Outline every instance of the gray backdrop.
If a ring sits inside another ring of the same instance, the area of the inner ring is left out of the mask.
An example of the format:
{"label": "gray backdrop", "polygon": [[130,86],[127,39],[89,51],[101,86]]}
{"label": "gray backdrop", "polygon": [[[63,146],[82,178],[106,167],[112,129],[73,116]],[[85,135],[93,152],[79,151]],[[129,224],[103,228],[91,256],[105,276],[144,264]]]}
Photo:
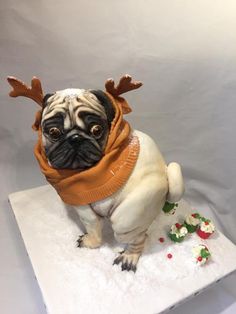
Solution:
{"label": "gray backdrop", "polygon": [[[5,314],[41,314],[45,312],[39,289],[34,279],[33,272],[7,201],[8,193],[45,184],[32,153],[36,135],[30,128],[38,105],[27,99],[10,99],[7,95],[9,88],[4,77],[14,75],[29,83],[34,74],[41,78],[45,93],[68,87],[103,88],[105,79],[109,77],[119,78],[121,74],[129,73],[136,79],[144,82],[144,88],[126,95],[134,111],[127,117],[134,127],[148,133],[155,139],[168,162],[177,161],[182,164],[186,185],[185,197],[193,206],[206,212],[215,220],[217,225],[232,241],[236,242],[236,198],[235,194],[236,172],[235,161],[236,43],[235,39],[236,27],[236,1],[198,0],[153,0],[87,1],[83,0],[51,1],[2,0],[0,21],[1,33],[1,74],[0,154],[1,166],[0,251],[0,313]],[[174,313],[236,313],[236,291],[234,275],[198,297],[173,311]]]}

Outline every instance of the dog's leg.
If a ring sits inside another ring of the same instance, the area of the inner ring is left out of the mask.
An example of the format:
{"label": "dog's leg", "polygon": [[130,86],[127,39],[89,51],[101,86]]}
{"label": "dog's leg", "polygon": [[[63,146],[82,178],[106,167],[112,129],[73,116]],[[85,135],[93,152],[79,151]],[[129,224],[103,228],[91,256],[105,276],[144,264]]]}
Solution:
{"label": "dog's leg", "polygon": [[83,235],[81,235],[77,241],[78,248],[79,247],[93,248],[97,248],[101,245],[102,241],[102,223],[101,218],[89,207],[91,206],[83,206],[79,207],[75,207],[79,215],[80,219],[83,224],[85,228],[87,233]]}
{"label": "dog's leg", "polygon": [[142,177],[142,180],[134,180],[132,184],[129,188],[127,186],[127,193],[124,189],[125,196],[118,206],[113,212],[110,218],[114,232],[117,241],[128,245],[126,250],[121,255],[115,259],[114,263],[117,264],[121,263],[122,270],[136,270],[136,265],[143,250],[146,237],[146,233],[149,227],[162,209],[166,199],[167,187],[167,182],[165,177],[153,177],[153,172],[150,171],[146,179]]}
{"label": "dog's leg", "polygon": [[121,267],[122,271],[126,270],[129,271],[131,270],[135,272],[136,270],[136,266],[141,255],[145,244],[146,234],[146,232],[142,232],[138,235],[132,240],[129,240],[130,235],[133,239],[133,231],[128,234],[115,234],[116,239],[120,242],[125,242],[130,241],[130,243],[128,243],[127,248],[122,252],[121,252],[119,256],[115,259],[113,264],[120,264],[121,262]]}

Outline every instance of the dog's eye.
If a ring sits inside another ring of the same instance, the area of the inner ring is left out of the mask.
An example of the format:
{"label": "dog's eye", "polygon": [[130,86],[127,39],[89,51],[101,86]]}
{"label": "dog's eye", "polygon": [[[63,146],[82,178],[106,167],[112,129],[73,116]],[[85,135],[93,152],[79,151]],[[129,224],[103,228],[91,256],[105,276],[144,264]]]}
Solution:
{"label": "dog's eye", "polygon": [[90,132],[95,138],[99,138],[101,136],[103,128],[102,130],[102,127],[99,125],[93,125],[90,130]]}
{"label": "dog's eye", "polygon": [[60,137],[61,133],[61,132],[58,128],[54,127],[52,127],[51,129],[50,127],[49,133],[50,137],[54,139],[58,139]]}

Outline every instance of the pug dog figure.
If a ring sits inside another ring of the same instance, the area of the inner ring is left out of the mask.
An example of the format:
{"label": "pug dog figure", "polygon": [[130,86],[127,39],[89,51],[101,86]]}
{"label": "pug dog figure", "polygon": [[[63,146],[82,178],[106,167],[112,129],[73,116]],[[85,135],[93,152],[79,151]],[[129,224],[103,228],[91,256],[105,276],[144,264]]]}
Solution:
{"label": "pug dog figure", "polygon": [[166,202],[173,203],[181,199],[184,189],[183,180],[180,166],[176,163],[171,163],[167,166],[157,146],[149,136],[139,131],[131,129],[129,123],[123,119],[123,114],[129,113],[131,110],[126,100],[120,94],[139,88],[143,83],[133,81],[129,75],[125,75],[120,80],[117,87],[112,79],[107,80],[104,91],[99,90],[67,89],[58,91],[52,94],[43,95],[40,81],[34,77],[29,87],[19,80],[13,77],[7,77],[13,89],[10,93],[11,97],[23,96],[33,99],[42,107],[37,113],[33,128],[38,131],[38,141],[34,151],[40,167],[47,180],[55,189],[64,202],[75,207],[87,232],[77,240],[78,247],[97,248],[102,245],[102,221],[104,217],[109,219],[117,241],[126,244],[126,249],[115,258],[114,264],[121,264],[122,270],[135,271],[144,247],[148,228],[157,217]]}

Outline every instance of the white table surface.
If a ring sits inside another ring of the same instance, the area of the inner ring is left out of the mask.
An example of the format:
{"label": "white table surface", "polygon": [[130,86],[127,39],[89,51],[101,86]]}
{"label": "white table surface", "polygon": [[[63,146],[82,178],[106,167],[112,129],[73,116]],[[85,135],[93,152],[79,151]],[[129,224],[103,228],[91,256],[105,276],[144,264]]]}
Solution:
{"label": "white table surface", "polygon": [[[218,231],[209,240],[202,240],[195,234],[190,234],[182,244],[175,244],[166,237],[166,233],[172,224],[183,219],[186,214],[192,211],[191,207],[185,202],[181,201],[175,215],[167,216],[162,213],[152,226],[144,253],[140,260],[136,274],[121,271],[119,266],[111,266],[118,247],[112,236],[112,231],[106,223],[104,233],[104,244],[100,249],[92,250],[75,248],[76,239],[83,231],[75,210],[63,204],[51,186],[44,186],[37,188],[15,193],[10,195],[10,202],[43,296],[44,302],[49,314],[75,314],[79,312],[90,314],[95,313],[104,314],[121,312],[121,307],[114,304],[114,300],[122,306],[122,313],[127,314],[158,313],[171,309],[201,293],[205,296],[206,291],[225,277],[232,274],[236,268],[236,246]],[[191,251],[193,247],[201,243],[206,244],[212,254],[212,258],[207,265],[200,267],[195,264]],[[161,244],[157,239],[164,236],[165,242]],[[173,259],[167,259],[167,253],[172,253]]]}

